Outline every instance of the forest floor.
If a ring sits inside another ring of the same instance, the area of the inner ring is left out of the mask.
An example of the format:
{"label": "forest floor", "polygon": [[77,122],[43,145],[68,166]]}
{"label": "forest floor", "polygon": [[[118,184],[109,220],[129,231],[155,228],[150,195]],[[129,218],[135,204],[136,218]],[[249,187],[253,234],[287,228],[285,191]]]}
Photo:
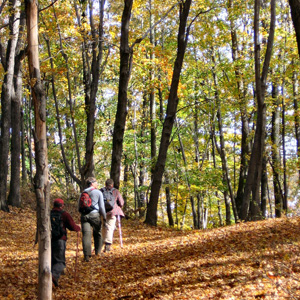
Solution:
{"label": "forest floor", "polygon": [[[115,242],[110,253],[104,253],[99,256],[92,256],[90,262],[83,262],[81,242],[77,266],[77,280],[74,280],[77,242],[77,233],[68,231],[67,252],[67,269],[60,279],[58,288],[53,287],[53,299],[203,299],[300,299],[300,218],[281,219],[244,223],[221,228],[202,231],[181,231],[160,227],[155,228],[147,226],[136,220],[122,220],[123,238],[123,248],[120,247],[118,229],[115,233]],[[34,245],[36,226],[36,213],[30,207],[20,209],[12,208],[10,213],[0,212],[0,299],[37,299],[38,255],[38,247]],[[78,224],[79,217],[70,206],[71,213]]]}

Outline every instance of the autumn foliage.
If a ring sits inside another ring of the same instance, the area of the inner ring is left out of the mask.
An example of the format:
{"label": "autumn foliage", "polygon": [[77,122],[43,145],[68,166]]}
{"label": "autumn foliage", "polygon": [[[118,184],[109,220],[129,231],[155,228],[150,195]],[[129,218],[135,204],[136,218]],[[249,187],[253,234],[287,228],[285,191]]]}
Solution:
{"label": "autumn foliage", "polygon": [[[68,232],[67,253],[67,270],[60,280],[60,288],[53,287],[53,299],[198,299],[300,299],[300,248],[300,218],[282,219],[247,223],[204,231],[177,231],[173,229],[148,227],[139,221],[122,220],[124,248],[120,247],[118,231],[115,232],[115,242],[111,253],[103,253],[100,257],[93,256],[89,263],[83,262],[81,242],[79,248],[77,281],[74,277],[77,237],[75,232]],[[36,223],[35,212],[28,207],[20,209],[11,208],[11,213],[0,212],[0,237],[1,241],[0,254],[0,299],[37,299],[37,283],[38,261],[37,246],[34,246]],[[74,208],[68,207],[77,223],[80,217],[74,212]]]}

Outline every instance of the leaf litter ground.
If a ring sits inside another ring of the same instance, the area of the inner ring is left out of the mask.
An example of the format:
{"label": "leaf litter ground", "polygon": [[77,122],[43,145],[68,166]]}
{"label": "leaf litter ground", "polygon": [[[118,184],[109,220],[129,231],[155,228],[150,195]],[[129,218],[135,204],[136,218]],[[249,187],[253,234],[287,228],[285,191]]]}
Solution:
{"label": "leaf litter ground", "polygon": [[[300,299],[300,218],[280,219],[246,223],[204,231],[181,231],[159,227],[149,227],[138,221],[122,220],[123,238],[124,247],[120,248],[118,229],[115,233],[115,242],[110,253],[104,253],[99,256],[92,256],[90,263],[83,262],[82,247],[80,242],[77,269],[77,279],[74,278],[77,238],[76,233],[68,231],[68,238],[66,255],[67,267],[65,274],[60,277],[59,288],[53,287],[53,299],[206,299]],[[31,208],[17,209],[12,207],[10,213],[0,212],[0,299],[37,299],[38,251],[34,245],[36,225],[36,214]],[[74,218],[78,224],[79,216],[74,212],[74,208],[69,207]]]}

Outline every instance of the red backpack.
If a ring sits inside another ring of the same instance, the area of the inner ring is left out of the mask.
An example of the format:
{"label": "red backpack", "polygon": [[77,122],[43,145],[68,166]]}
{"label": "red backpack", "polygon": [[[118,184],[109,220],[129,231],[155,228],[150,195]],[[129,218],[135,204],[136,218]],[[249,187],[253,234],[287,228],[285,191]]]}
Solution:
{"label": "red backpack", "polygon": [[93,189],[88,192],[85,191],[81,194],[79,202],[79,212],[83,214],[87,214],[91,212],[91,211],[95,209],[95,208],[92,204],[92,200],[90,196],[90,194]]}

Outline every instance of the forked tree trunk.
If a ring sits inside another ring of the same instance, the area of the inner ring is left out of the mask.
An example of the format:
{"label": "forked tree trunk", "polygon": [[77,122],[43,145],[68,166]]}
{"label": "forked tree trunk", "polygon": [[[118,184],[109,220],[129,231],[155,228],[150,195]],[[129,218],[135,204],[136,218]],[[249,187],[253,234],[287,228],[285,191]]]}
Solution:
{"label": "forked tree trunk", "polygon": [[266,88],[266,83],[274,40],[275,24],[276,13],[275,6],[276,2],[275,0],[271,0],[271,18],[269,34],[262,74],[260,65],[261,61],[260,52],[259,25],[260,17],[259,18],[260,6],[260,0],[255,0],[254,34],[255,54],[255,78],[256,86],[257,108],[257,118],[255,136],[250,160],[248,173],[246,181],[241,210],[241,219],[247,221],[251,197],[252,194],[252,219],[260,219],[261,217],[259,191],[262,173],[262,161],[265,145],[266,117],[265,92]]}
{"label": "forked tree trunk", "polygon": [[34,184],[37,202],[37,215],[38,237],[38,255],[39,261],[38,284],[38,300],[48,300],[52,299],[52,287],[51,264],[51,248],[50,225],[49,210],[50,186],[48,178],[47,136],[46,135],[46,102],[44,90],[41,80],[39,60],[38,41],[38,2],[31,0],[25,0],[27,24],[28,59],[29,63],[30,81],[32,89],[32,97],[34,106],[35,124],[34,136],[35,142],[35,152],[36,172],[34,180]]}

